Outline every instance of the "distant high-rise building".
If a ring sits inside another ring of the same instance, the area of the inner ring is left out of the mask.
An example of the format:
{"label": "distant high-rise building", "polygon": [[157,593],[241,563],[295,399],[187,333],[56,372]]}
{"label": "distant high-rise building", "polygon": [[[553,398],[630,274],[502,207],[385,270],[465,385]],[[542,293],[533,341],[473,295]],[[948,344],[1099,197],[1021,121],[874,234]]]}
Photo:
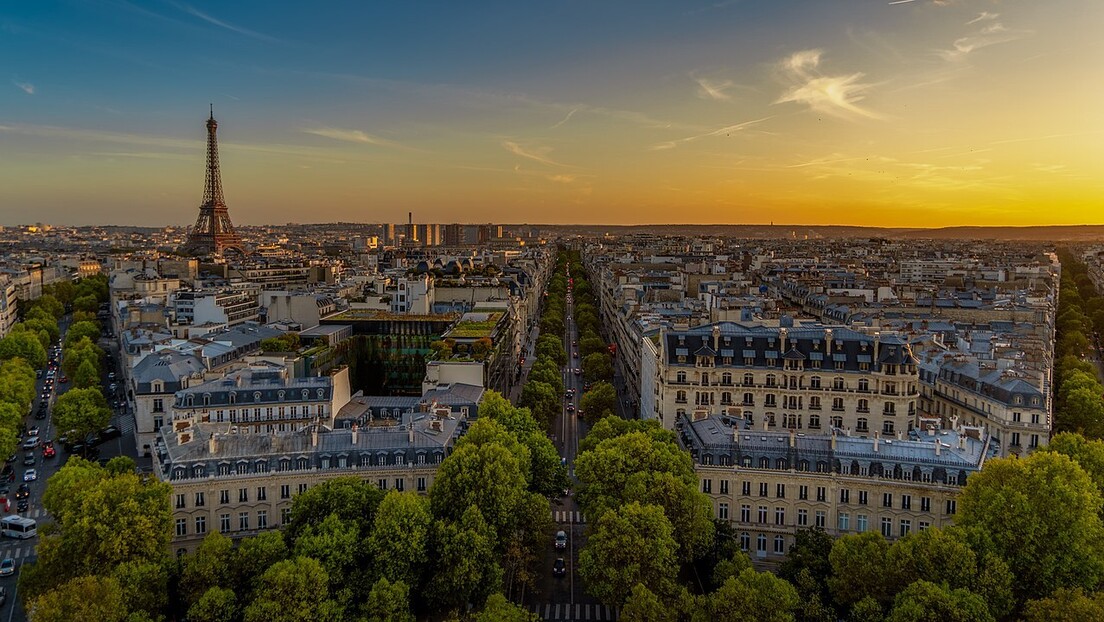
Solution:
{"label": "distant high-rise building", "polygon": [[241,239],[234,229],[230,219],[221,184],[216,133],[218,124],[213,115],[213,106],[207,124],[207,144],[205,190],[198,218],[182,250],[187,253],[201,255],[218,255],[228,250],[244,251]]}
{"label": "distant high-rise building", "polygon": [[464,231],[463,225],[457,224],[448,224],[442,226],[443,245],[448,246],[459,246],[463,243]]}
{"label": "distant high-rise building", "polygon": [[383,224],[383,229],[384,245],[394,245],[397,243],[396,232],[396,225],[392,223]]}
{"label": "distant high-rise building", "polygon": [[503,229],[501,225],[484,224],[479,226],[478,243],[485,243],[503,236]]}

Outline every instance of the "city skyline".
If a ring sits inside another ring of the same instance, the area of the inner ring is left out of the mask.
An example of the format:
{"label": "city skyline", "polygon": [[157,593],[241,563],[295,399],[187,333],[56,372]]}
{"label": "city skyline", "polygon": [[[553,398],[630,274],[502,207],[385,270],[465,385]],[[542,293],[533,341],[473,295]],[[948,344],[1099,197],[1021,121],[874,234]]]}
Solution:
{"label": "city skyline", "polygon": [[898,0],[891,2],[797,3],[766,7],[740,2],[645,4],[358,7],[326,14],[295,4],[249,7],[168,1],[141,5],[122,1],[35,4],[0,13],[1,49],[10,62],[7,88],[0,89],[0,223],[181,225],[193,223],[203,190],[204,132],[209,102],[219,123],[222,172],[230,214],[238,225],[323,221],[404,222],[410,210],[423,222],[835,224],[912,227],[1104,223],[1104,188],[1098,174],[1104,86],[1091,78],[1103,55],[1093,35],[1104,16],[1104,7],[1080,0],[1053,6],[1024,2]]}

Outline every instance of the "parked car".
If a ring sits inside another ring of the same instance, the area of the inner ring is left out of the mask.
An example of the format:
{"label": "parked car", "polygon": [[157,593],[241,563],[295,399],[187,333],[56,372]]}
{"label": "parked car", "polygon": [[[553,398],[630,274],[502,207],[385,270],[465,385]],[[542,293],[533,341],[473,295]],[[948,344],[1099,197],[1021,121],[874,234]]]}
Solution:
{"label": "parked car", "polygon": [[556,549],[561,550],[566,549],[567,543],[567,537],[565,532],[561,530],[556,533],[555,538],[554,545]]}
{"label": "parked car", "polygon": [[113,438],[117,438],[121,436],[121,430],[115,426],[107,426],[98,432],[99,442],[102,442]]}
{"label": "parked car", "polygon": [[15,572],[15,561],[11,558],[4,558],[0,563],[0,576],[12,576]]}
{"label": "parked car", "polygon": [[553,575],[557,577],[562,577],[566,575],[566,565],[563,557],[560,557],[555,560],[553,568]]}

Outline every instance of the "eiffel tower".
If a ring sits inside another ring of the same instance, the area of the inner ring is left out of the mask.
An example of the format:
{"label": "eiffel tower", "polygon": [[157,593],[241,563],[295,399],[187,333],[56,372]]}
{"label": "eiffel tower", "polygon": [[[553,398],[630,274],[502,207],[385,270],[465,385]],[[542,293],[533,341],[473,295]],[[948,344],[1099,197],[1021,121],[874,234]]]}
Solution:
{"label": "eiffel tower", "polygon": [[206,123],[207,137],[206,173],[204,195],[196,223],[182,249],[186,253],[196,255],[220,255],[227,251],[245,252],[242,242],[232,225],[224,198],[219,168],[216,132],[218,124],[214,118],[212,105],[211,114]]}

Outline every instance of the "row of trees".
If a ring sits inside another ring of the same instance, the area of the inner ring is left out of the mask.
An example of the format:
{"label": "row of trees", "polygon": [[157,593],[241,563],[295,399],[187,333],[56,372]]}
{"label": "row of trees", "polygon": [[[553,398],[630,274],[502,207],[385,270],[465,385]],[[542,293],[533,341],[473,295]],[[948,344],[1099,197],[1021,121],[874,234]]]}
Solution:
{"label": "row of trees", "polygon": [[567,255],[562,252],[557,255],[556,263],[546,291],[539,326],[539,336],[534,348],[536,359],[522,388],[519,404],[528,408],[546,431],[550,428],[556,416],[562,412],[565,387],[561,369],[568,363],[568,353],[564,344],[566,329],[565,320],[568,285],[567,276]]}
{"label": "row of trees", "polygon": [[604,418],[612,416],[616,413],[617,397],[616,391],[611,382],[613,378],[612,357],[606,343],[600,336],[600,325],[596,299],[590,282],[578,252],[573,251],[567,254],[574,283],[575,320],[579,333],[578,350],[582,360],[581,366],[584,380],[588,383],[589,389],[581,396],[580,403],[584,418],[589,424],[593,424]]}
{"label": "row of trees", "polygon": [[1104,388],[1099,381],[1096,366],[1086,358],[1095,350],[1096,335],[1104,331],[1104,300],[1088,276],[1086,265],[1067,249],[1059,249],[1059,256],[1063,268],[1056,319],[1057,337],[1055,356],[1055,430],[1079,432],[1091,438],[1104,438]]}
{"label": "row of trees", "polygon": [[285,528],[242,540],[236,548],[224,535],[212,531],[193,554],[176,559],[167,555],[171,538],[170,486],[135,474],[132,460],[115,458],[104,467],[74,457],[49,480],[43,503],[57,524],[45,532],[38,550],[39,561],[21,573],[20,592],[35,622],[85,619],[111,622],[184,619],[194,622],[370,621],[413,620],[415,615],[458,615],[472,604],[477,612],[464,619],[485,621],[533,619],[526,612],[510,604],[506,596],[519,598],[533,585],[540,552],[546,544],[551,520],[547,495],[567,484],[556,450],[528,409],[515,407],[497,393],[488,392],[480,407],[480,416],[441,465],[428,497],[412,492],[382,491],[354,476],[321,482],[296,498]]}

